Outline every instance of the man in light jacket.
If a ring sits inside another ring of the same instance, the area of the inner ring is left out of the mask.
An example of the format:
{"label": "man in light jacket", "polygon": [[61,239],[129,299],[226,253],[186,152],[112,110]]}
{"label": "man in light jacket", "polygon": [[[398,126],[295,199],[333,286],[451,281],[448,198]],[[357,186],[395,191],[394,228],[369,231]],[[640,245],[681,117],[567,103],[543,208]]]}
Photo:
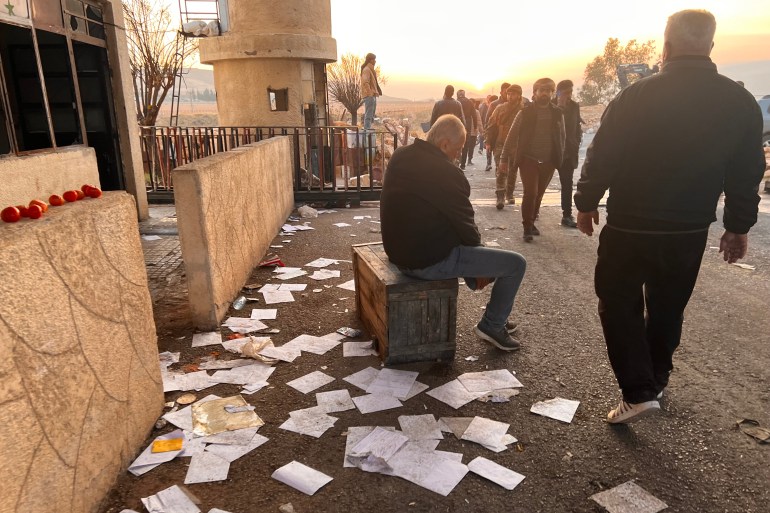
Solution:
{"label": "man in light jacket", "polygon": [[376,109],[376,98],[383,94],[378,84],[375,69],[376,55],[372,53],[368,53],[365,58],[365,61],[361,69],[361,92],[365,109],[364,114],[364,129],[367,130],[371,129]]}

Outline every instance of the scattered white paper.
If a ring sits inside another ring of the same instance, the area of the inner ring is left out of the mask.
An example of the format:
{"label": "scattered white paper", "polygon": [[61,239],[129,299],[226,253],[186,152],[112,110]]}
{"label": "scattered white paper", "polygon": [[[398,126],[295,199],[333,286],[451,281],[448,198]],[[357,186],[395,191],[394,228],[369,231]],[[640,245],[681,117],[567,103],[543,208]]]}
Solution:
{"label": "scattered white paper", "polygon": [[324,280],[332,278],[340,278],[340,270],[332,270],[322,269],[316,271],[308,277],[317,281]]}
{"label": "scattered white paper", "polygon": [[485,392],[470,392],[456,379],[445,384],[428,391],[426,394],[457,409],[481,396]]}
{"label": "scattered white paper", "polygon": [[733,265],[746,270],[755,270],[755,266],[753,265],[742,263],[734,263],[731,265]]}
{"label": "scattered white paper", "polygon": [[329,383],[333,382],[336,379],[320,371],[315,371],[306,375],[286,383],[286,384],[299,391],[306,394]]}
{"label": "scattered white paper", "polygon": [[274,304],[290,302],[294,302],[294,298],[291,291],[275,291],[269,292],[262,293],[266,304]]}
{"label": "scattered white paper", "polygon": [[503,438],[507,433],[510,426],[509,424],[481,417],[475,417],[462,436],[461,439],[478,443],[495,452],[500,452],[508,447],[503,442]]}
{"label": "scattered white paper", "polygon": [[488,241],[483,244],[487,247],[500,247],[500,245],[498,242],[494,241]]}
{"label": "scattered white paper", "polygon": [[222,325],[234,332],[245,334],[248,333],[262,330],[269,327],[257,319],[236,317],[229,317]]}
{"label": "scattered white paper", "polygon": [[507,369],[466,373],[459,375],[457,379],[469,392],[485,392],[498,389],[523,387],[523,386],[515,376]]}
{"label": "scattered white paper", "polygon": [[[285,283],[283,284],[267,284],[261,287],[258,291],[259,293],[281,291],[299,292],[303,291],[307,288],[307,284],[293,284]],[[300,270],[298,267],[296,270]]]}
{"label": "scattered white paper", "polygon": [[193,335],[192,343],[192,347],[199,347],[217,344],[221,344],[222,340],[220,332],[213,331],[215,332],[197,333]]}
{"label": "scattered white paper", "polygon": [[161,237],[156,235],[144,235],[143,234],[142,239],[146,241],[150,241],[161,240]]}
{"label": "scattered white paper", "polygon": [[337,286],[337,287],[348,290],[353,291],[355,291],[355,280],[353,279],[338,285]]}
{"label": "scattered white paper", "polygon": [[316,398],[318,406],[323,409],[326,413],[340,412],[355,409],[355,405],[353,402],[349,392],[347,389],[337,390],[317,393]]}
{"label": "scattered white paper", "polygon": [[302,334],[283,345],[315,354],[322,355],[339,345],[339,341],[331,338],[323,337],[317,337],[305,334]]}
{"label": "scattered white paper", "polygon": [[557,397],[553,399],[537,402],[531,408],[530,412],[540,415],[558,420],[570,424],[580,403],[579,401],[565,399]]}
{"label": "scattered white paper", "polygon": [[189,484],[220,481],[226,480],[229,472],[230,463],[213,453],[205,452],[195,455],[192,457],[184,483]]}
{"label": "scattered white paper", "polygon": [[442,440],[443,436],[439,427],[438,422],[432,414],[425,414],[423,415],[399,416],[398,419],[402,432],[412,441],[430,440]]}
{"label": "scattered white paper", "polygon": [[213,435],[206,436],[201,438],[199,438],[208,444],[227,445],[245,445],[249,443],[257,433],[259,426],[253,427],[223,432]]}
{"label": "scattered white paper", "polygon": [[466,361],[475,362],[479,360],[479,357],[474,355],[472,355],[465,358]]}
{"label": "scattered white paper", "polygon": [[373,347],[373,341],[366,341],[362,342],[343,342],[343,357],[352,357],[378,355],[377,351]]}
{"label": "scattered white paper", "polygon": [[292,347],[288,347],[284,346],[277,346],[267,347],[261,350],[259,354],[265,356],[288,362],[292,362],[301,355],[301,351],[299,349]]}
{"label": "scattered white paper", "polygon": [[656,513],[668,507],[666,503],[658,499],[632,481],[629,481],[625,483],[608,490],[603,491],[593,495],[590,498],[603,507],[610,513]]}
{"label": "scattered white paper", "polygon": [[403,404],[396,398],[388,395],[372,394],[365,395],[353,398],[353,401],[358,409],[363,414],[386,410],[400,407]]}
{"label": "scattered white paper", "polygon": [[276,470],[271,477],[304,493],[311,496],[319,489],[331,481],[333,478],[296,461],[293,461],[288,464]]}
{"label": "scattered white paper", "polygon": [[350,224],[342,222],[338,223],[334,223],[333,225],[339,227],[347,227],[351,226]]}
{"label": "scattered white paper", "polygon": [[415,381],[410,390],[408,394],[402,399],[405,401],[410,399],[429,388],[429,386],[417,381]]}
{"label": "scattered white paper", "polygon": [[171,487],[161,491],[154,495],[140,499],[148,513],[199,513],[201,511],[193,501],[177,484]]}
{"label": "scattered white paper", "polygon": [[368,367],[362,370],[343,378],[343,380],[365,391],[381,371],[372,367]]}
{"label": "scattered white paper", "polygon": [[306,275],[308,273],[305,271],[300,269],[295,271],[280,273],[277,276],[278,279],[283,280],[288,280],[296,278],[302,276]]}
{"label": "scattered white paper", "polygon": [[473,417],[443,417],[438,420],[439,428],[444,432],[451,432],[457,439],[461,439],[470,424],[473,420]]}
{"label": "scattered white paper", "polygon": [[364,471],[369,472],[386,472],[392,469],[387,462],[409,439],[401,433],[377,427],[352,448],[347,458],[350,463]]}
{"label": "scattered white paper", "polygon": [[315,260],[304,265],[307,267],[323,268],[333,264],[337,264],[339,262],[334,259],[323,258],[319,258]]}
{"label": "scattered white paper", "polygon": [[378,394],[389,395],[401,399],[405,399],[409,393],[419,373],[415,371],[407,371],[385,368],[380,371],[375,379],[369,386],[366,391],[371,394]]}
{"label": "scattered white paper", "polygon": [[275,320],[277,316],[277,309],[253,309],[251,313],[251,319],[264,320]]}
{"label": "scattered white paper", "polygon": [[238,367],[230,370],[220,371],[215,372],[209,379],[212,383],[223,383],[241,385],[246,385],[265,382],[276,369],[272,366],[258,362],[252,360],[252,364],[247,366]]}
{"label": "scattered white paper", "polygon": [[[354,426],[348,428],[346,440],[345,453],[343,464],[343,467],[348,468],[354,467],[356,466],[347,459],[352,450],[356,445],[373,431],[378,426]],[[391,426],[380,426],[380,428],[392,431],[396,429]]]}
{"label": "scattered white paper", "polygon": [[136,476],[140,476],[153,469],[163,463],[170,461],[176,457],[182,450],[153,453],[152,448],[155,441],[170,440],[180,439],[185,440],[185,436],[181,430],[176,430],[170,433],[156,437],[134,461],[128,468],[129,472]]}
{"label": "scattered white paper", "polygon": [[468,464],[469,470],[499,485],[508,490],[512,490],[526,478],[524,476],[483,457],[477,457]]}
{"label": "scattered white paper", "polygon": [[243,366],[253,365],[254,360],[248,359],[217,360],[216,360],[212,359],[213,360],[201,362],[197,367],[202,370],[216,370],[231,369]]}
{"label": "scattered white paper", "polygon": [[426,450],[414,444],[408,444],[387,461],[388,465],[393,469],[391,474],[402,478],[441,495],[446,496],[454,489],[468,472],[468,467],[464,464],[453,461],[433,451]]}
{"label": "scattered white paper", "polygon": [[230,463],[247,454],[268,441],[268,438],[258,434],[255,434],[249,443],[245,445],[209,445],[204,451],[215,454],[224,460]]}
{"label": "scattered white paper", "polygon": [[311,436],[318,438],[334,425],[338,419],[329,415],[319,406],[298,410],[290,412],[290,418],[282,424],[278,428],[290,431]]}

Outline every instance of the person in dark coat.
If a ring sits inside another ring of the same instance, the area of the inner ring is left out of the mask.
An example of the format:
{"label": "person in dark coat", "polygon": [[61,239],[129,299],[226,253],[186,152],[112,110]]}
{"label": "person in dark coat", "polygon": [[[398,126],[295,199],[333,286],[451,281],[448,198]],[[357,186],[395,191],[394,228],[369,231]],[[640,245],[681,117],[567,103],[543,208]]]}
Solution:
{"label": "person in dark coat", "polygon": [[556,104],[563,111],[565,130],[565,146],[562,161],[557,167],[561,185],[561,202],[562,214],[561,226],[576,228],[577,224],[572,214],[572,200],[573,178],[574,172],[578,165],[579,150],[582,139],[582,132],[580,110],[579,104],[572,99],[573,91],[573,82],[569,80],[561,80],[556,87]]}
{"label": "person in dark coat", "polygon": [[454,87],[451,85],[447,85],[442,100],[437,101],[434,105],[430,121],[431,126],[435,123],[440,116],[447,114],[452,114],[458,117],[463,123],[465,126],[465,118],[463,113],[462,104],[453,98],[454,92]]}

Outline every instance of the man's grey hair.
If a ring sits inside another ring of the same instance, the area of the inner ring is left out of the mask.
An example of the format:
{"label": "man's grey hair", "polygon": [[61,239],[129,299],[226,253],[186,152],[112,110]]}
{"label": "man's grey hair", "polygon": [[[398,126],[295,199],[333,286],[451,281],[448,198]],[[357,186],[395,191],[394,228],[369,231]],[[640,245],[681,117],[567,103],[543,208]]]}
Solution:
{"label": "man's grey hair", "polygon": [[435,146],[439,145],[442,140],[447,140],[453,143],[458,143],[465,138],[466,134],[465,128],[461,120],[456,116],[452,114],[446,114],[439,117],[427,133],[426,140]]}
{"label": "man's grey hair", "polygon": [[664,41],[670,44],[673,51],[678,55],[709,55],[713,45],[714,36],[716,29],[716,21],[714,15],[708,11],[699,9],[690,9],[677,12],[669,16],[664,35]]}

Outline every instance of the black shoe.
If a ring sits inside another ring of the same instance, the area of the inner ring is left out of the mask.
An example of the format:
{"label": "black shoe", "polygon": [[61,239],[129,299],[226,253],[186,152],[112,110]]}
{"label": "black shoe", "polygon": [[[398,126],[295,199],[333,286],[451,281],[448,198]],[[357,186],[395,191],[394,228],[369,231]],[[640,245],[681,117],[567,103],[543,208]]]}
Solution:
{"label": "black shoe", "polygon": [[473,161],[471,160],[469,160],[468,163],[468,165],[473,165]]}
{"label": "black shoe", "polygon": [[563,216],[563,217],[561,221],[561,225],[566,227],[573,228],[577,228],[577,224],[573,216],[569,215],[570,216]]}
{"label": "black shoe", "polygon": [[487,168],[486,166],[485,171],[491,171],[492,167],[491,165],[487,165]]}
{"label": "black shoe", "polygon": [[465,164],[461,164],[460,167],[460,169],[465,170]]}
{"label": "black shoe", "polygon": [[533,225],[530,230],[532,235],[536,236],[540,236],[541,235],[539,231],[536,226]]}
{"label": "black shoe", "polygon": [[521,345],[519,341],[514,339],[504,328],[497,332],[493,332],[482,328],[480,323],[474,329],[475,334],[484,340],[490,343],[499,349],[506,351],[514,351],[519,349]]}
{"label": "black shoe", "polygon": [[532,242],[534,237],[533,236],[532,229],[530,228],[524,228],[523,238],[524,242]]}
{"label": "black shoe", "polygon": [[506,330],[510,333],[512,333],[516,331],[518,327],[517,323],[510,320],[506,322]]}

